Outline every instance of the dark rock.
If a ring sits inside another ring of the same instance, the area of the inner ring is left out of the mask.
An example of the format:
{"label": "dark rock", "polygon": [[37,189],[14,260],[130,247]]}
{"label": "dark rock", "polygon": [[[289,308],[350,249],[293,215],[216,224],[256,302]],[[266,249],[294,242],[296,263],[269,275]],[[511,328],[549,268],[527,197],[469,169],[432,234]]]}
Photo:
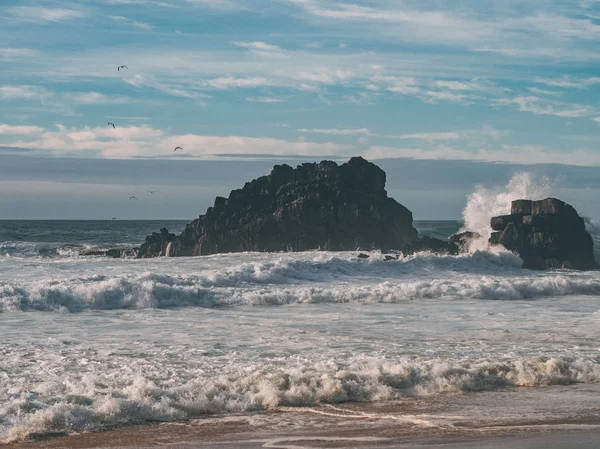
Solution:
{"label": "dark rock", "polygon": [[532,215],[532,200],[517,200],[512,202],[511,209],[511,215],[519,215],[517,214],[526,215]]}
{"label": "dark rock", "polygon": [[361,253],[356,256],[360,259],[367,259],[371,257],[367,254]]}
{"label": "dark rock", "polygon": [[499,243],[500,238],[502,234],[502,232],[493,232],[490,237],[489,239],[489,243],[492,245],[498,245]]}
{"label": "dark rock", "polygon": [[[523,211],[528,211],[527,200],[520,200],[513,202],[512,210],[517,212],[513,215],[492,218],[491,224],[493,229],[499,231],[492,234],[489,240],[490,244],[499,244],[516,253],[523,259],[525,268],[536,269],[559,268],[567,268],[583,270],[599,268],[593,257],[593,239],[585,229],[585,223],[573,207],[559,200],[553,198],[537,201],[532,201],[531,215],[523,215]],[[500,224],[505,225],[500,229]]]}
{"label": "dark rock", "polygon": [[227,199],[217,198],[213,206],[203,215],[189,224],[180,236],[176,236],[165,230],[147,237],[139,252],[139,257],[152,257],[161,255],[180,256],[191,256],[244,251],[279,251],[379,249],[385,247],[402,249],[417,239],[417,232],[412,225],[412,212],[388,196],[385,190],[386,173],[375,165],[358,156],[339,166],[335,162],[305,163],[294,169],[287,165],[276,165],[270,174],[246,183],[242,189],[233,190]]}
{"label": "dark rock", "polygon": [[509,223],[520,224],[522,220],[522,215],[519,214],[515,215],[508,215],[493,217],[491,220],[491,226],[494,231],[502,231],[507,227]]}
{"label": "dark rock", "polygon": [[471,243],[476,240],[477,240],[483,237],[479,233],[470,231],[460,232],[449,237],[449,243],[455,245],[458,249],[459,252],[467,252]]}
{"label": "dark rock", "polygon": [[139,249],[137,257],[152,257],[169,255],[171,247],[177,240],[177,236],[168,232],[167,228],[162,228],[159,233],[153,233],[145,239],[145,241]]}
{"label": "dark rock", "polygon": [[397,260],[399,259],[399,256],[397,255],[393,256],[389,255],[385,255],[384,257],[384,261],[388,261]]}

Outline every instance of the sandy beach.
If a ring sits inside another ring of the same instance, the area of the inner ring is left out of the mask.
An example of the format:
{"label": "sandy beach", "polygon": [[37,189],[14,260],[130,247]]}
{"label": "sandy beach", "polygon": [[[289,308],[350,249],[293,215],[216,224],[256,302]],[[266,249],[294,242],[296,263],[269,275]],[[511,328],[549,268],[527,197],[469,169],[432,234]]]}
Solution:
{"label": "sandy beach", "polygon": [[511,447],[524,449],[564,447],[593,448],[600,446],[600,385],[574,385],[531,389],[509,389],[502,391],[453,395],[415,400],[360,404],[325,405],[307,408],[281,408],[263,413],[222,416],[184,422],[154,424],[115,429],[99,433],[83,433],[1,446],[7,449],[81,449],[104,448],[135,449],[157,447],[182,448],[279,448],[283,449],[318,448],[419,448],[435,447],[450,448],[492,448]]}

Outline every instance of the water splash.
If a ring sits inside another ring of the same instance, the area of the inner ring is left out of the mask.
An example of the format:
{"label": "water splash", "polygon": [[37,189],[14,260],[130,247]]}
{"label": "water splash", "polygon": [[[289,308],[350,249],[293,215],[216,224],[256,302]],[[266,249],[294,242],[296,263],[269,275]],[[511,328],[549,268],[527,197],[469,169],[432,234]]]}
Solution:
{"label": "water splash", "polygon": [[552,187],[548,178],[527,172],[515,173],[504,189],[491,189],[478,185],[473,193],[469,195],[463,213],[464,229],[476,232],[484,237],[473,245],[471,249],[484,249],[491,234],[490,221],[493,216],[510,214],[511,202],[518,199],[542,199],[552,195]]}

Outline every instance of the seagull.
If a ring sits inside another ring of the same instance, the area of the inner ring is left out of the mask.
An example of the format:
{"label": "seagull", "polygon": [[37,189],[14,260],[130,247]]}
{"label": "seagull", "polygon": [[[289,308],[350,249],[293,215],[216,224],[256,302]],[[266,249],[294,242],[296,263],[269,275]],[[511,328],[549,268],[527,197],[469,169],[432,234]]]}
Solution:
{"label": "seagull", "polygon": [[109,123],[108,121],[107,126],[112,126],[113,128],[114,130],[115,128],[115,127],[114,123],[110,122]]}
{"label": "seagull", "polygon": [[174,152],[178,150],[179,148],[179,150],[183,150],[183,148],[179,146],[177,146],[174,150]]}
{"label": "seagull", "polygon": [[132,196],[128,199],[133,200],[131,199],[137,200],[137,197],[133,196]]}
{"label": "seagull", "polygon": [[123,68],[123,69],[127,69],[129,68],[125,65],[120,65],[122,66],[118,66],[118,71]]}
{"label": "seagull", "polygon": [[112,220],[116,220],[116,217],[113,217]]}
{"label": "seagull", "polygon": [[152,194],[156,193],[157,191],[148,190],[146,191]]}

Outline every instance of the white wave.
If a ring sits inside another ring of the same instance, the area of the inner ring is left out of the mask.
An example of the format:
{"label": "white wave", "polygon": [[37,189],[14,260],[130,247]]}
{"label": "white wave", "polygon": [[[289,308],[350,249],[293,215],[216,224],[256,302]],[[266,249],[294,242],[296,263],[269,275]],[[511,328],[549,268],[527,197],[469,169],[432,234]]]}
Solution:
{"label": "white wave", "polygon": [[[30,310],[75,312],[85,310],[161,308],[192,306],[202,307],[302,303],[386,302],[391,303],[423,299],[531,299],[554,296],[600,294],[600,277],[594,274],[558,271],[538,273],[520,270],[521,259],[508,252],[493,253],[478,251],[465,256],[439,256],[423,253],[386,263],[375,252],[369,261],[358,260],[351,255],[339,253],[307,253],[281,256],[267,255],[244,255],[248,259],[255,257],[254,261],[235,264],[222,261],[244,260],[242,256],[219,256],[202,260],[207,264],[204,269],[186,270],[182,273],[170,274],[147,271],[140,274],[138,268],[149,269],[146,261],[119,262],[133,272],[119,275],[77,275],[16,280],[0,282],[0,311]],[[176,264],[199,263],[199,259],[180,259]],[[152,261],[157,270],[165,260]]]}
{"label": "white wave", "polygon": [[541,199],[551,196],[552,188],[549,180],[543,177],[537,177],[528,172],[515,173],[505,188],[492,189],[481,186],[477,186],[474,192],[470,194],[463,212],[464,229],[476,232],[484,237],[473,246],[477,249],[485,249],[492,230],[490,226],[491,217],[510,214],[512,201],[519,199]]}
{"label": "white wave", "polygon": [[600,221],[594,220],[587,218],[585,218],[586,229],[591,236],[594,242],[594,254],[596,262],[600,264]]}
{"label": "white wave", "polygon": [[282,360],[276,364],[233,366],[217,376],[188,366],[184,378],[172,375],[171,370],[158,370],[150,374],[132,373],[117,364],[100,374],[91,372],[78,378],[44,380],[35,384],[22,385],[17,378],[8,388],[0,409],[1,437],[7,442],[23,440],[30,436],[61,432],[98,431],[110,427],[144,422],[182,420],[209,414],[264,410],[284,406],[304,406],[313,404],[388,400],[408,396],[428,396],[441,393],[492,390],[508,386],[539,386],[600,381],[600,365],[592,360],[567,358],[522,358],[511,360],[438,360],[400,359],[392,361],[373,357],[357,357],[343,362],[325,361],[319,362],[291,359]]}

